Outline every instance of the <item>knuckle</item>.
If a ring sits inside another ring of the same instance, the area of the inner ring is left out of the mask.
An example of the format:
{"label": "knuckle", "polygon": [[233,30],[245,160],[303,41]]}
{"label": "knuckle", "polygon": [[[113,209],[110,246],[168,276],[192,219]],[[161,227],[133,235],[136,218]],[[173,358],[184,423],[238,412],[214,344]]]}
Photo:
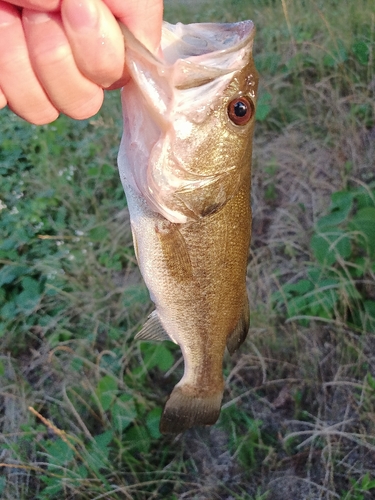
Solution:
{"label": "knuckle", "polygon": [[91,93],[86,93],[79,98],[79,100],[62,111],[70,117],[77,120],[83,120],[91,117],[97,113],[101,107],[103,100],[103,92],[100,87],[96,87]]}
{"label": "knuckle", "polygon": [[117,50],[112,50],[107,46],[105,52],[102,47],[98,47],[98,50],[88,55],[86,51],[86,58],[81,53],[77,59],[77,65],[80,71],[89,79],[102,87],[106,87],[111,85],[121,78],[124,67],[124,57],[121,57]]}
{"label": "knuckle", "polygon": [[12,47],[12,50],[0,50],[0,69],[2,73],[10,70],[8,69],[18,68],[22,68],[28,64],[28,54],[24,51],[22,47],[16,48],[18,47]]}
{"label": "knuckle", "polygon": [[17,115],[26,121],[32,124],[37,125],[45,125],[51,123],[56,120],[60,113],[50,104],[44,106],[40,106],[38,109],[32,108],[31,109],[24,105],[24,103],[13,102],[8,104],[9,108]]}
{"label": "knuckle", "polygon": [[69,47],[64,44],[55,46],[51,46],[43,45],[36,49],[32,56],[33,63],[39,68],[47,67],[49,68],[58,67],[62,67],[73,64],[73,61]]}
{"label": "knuckle", "polygon": [[49,106],[44,109],[40,109],[31,113],[26,113],[20,116],[34,125],[45,125],[51,123],[57,119],[59,115],[59,113],[53,106]]}

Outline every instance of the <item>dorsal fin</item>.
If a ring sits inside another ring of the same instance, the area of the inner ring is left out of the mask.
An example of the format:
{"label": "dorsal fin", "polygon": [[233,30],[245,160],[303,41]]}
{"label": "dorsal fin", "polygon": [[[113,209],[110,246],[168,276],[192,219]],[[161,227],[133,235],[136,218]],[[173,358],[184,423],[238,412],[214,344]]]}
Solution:
{"label": "dorsal fin", "polygon": [[246,338],[249,329],[250,321],[250,316],[249,305],[247,297],[246,298],[242,314],[233,332],[228,336],[226,345],[228,350],[230,354],[233,354],[240,346]]}

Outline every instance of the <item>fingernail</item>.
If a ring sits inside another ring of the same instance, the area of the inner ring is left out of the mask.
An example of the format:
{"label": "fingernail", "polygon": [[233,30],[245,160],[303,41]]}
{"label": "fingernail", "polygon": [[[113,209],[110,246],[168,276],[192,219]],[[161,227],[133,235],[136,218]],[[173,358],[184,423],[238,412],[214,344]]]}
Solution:
{"label": "fingernail", "polygon": [[41,24],[45,22],[51,21],[51,19],[52,13],[51,15],[47,13],[24,9],[22,15],[22,20],[27,22],[31,24]]}
{"label": "fingernail", "polygon": [[66,2],[64,12],[64,21],[68,22],[73,30],[80,31],[93,28],[97,25],[98,21],[98,11],[96,6],[96,2],[92,0],[82,0],[78,1],[74,0],[69,0],[71,1]]}
{"label": "fingernail", "polygon": [[5,3],[0,10],[0,26],[8,26],[15,23],[18,19],[19,22],[19,11],[14,7]]}

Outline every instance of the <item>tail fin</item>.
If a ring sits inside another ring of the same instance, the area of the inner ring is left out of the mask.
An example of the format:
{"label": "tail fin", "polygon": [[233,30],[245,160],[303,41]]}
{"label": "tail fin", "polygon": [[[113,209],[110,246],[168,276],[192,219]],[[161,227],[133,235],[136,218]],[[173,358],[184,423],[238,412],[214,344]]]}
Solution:
{"label": "tail fin", "polygon": [[190,392],[184,391],[184,385],[176,386],[172,392],[165,406],[160,423],[160,433],[180,433],[194,426],[205,425],[213,425],[219,417],[221,404],[223,393],[221,389],[219,393],[212,394],[205,396],[195,396]]}

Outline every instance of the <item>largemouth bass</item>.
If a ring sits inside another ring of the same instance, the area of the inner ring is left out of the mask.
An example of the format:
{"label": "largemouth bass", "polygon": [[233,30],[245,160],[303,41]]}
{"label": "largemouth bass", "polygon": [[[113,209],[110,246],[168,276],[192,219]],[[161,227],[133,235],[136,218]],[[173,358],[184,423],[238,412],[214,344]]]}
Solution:
{"label": "largemouth bass", "polygon": [[255,29],[251,20],[232,24],[164,24],[160,55],[153,55],[125,29],[126,61],[132,78],[122,91],[124,126],[118,161],[121,178],[127,198],[137,262],[156,308],[136,337],[145,340],[171,340],[180,346],[184,360],[184,375],[172,392],[165,406],[160,423],[161,432],[177,433],[196,425],[212,425],[219,416],[224,387],[222,368],[225,347],[232,354],[245,339],[249,326],[249,308],[245,280],[251,233],[251,217],[250,198],[252,139],[258,78],[251,55]]}

